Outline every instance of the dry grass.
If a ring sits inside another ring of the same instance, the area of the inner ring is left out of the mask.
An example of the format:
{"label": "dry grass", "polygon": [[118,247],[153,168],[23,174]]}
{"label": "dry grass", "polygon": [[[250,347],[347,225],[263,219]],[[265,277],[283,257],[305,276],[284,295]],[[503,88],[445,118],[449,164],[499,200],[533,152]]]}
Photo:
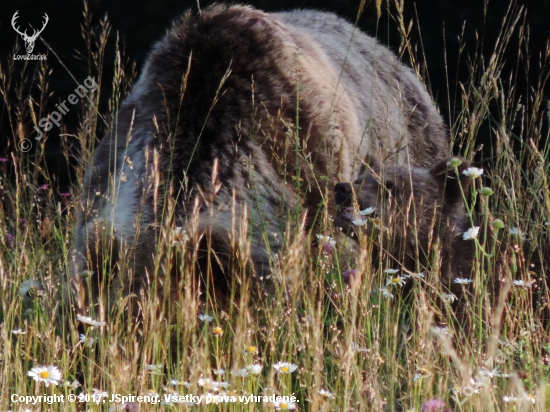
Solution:
{"label": "dry grass", "polygon": [[[403,295],[400,286],[388,286],[392,299],[379,290],[386,287],[387,269],[401,268],[384,253],[373,263],[372,246],[379,238],[363,235],[357,243],[339,244],[331,251],[313,246],[312,238],[319,233],[339,239],[325,210],[318,233],[307,233],[297,220],[291,218],[283,251],[273,265],[274,291],[272,296],[251,294],[250,279],[243,275],[234,277],[239,299],[223,311],[207,296],[197,297],[193,263],[197,252],[196,232],[190,231],[190,239],[173,243],[172,205],[167,202],[161,243],[150,294],[132,299],[141,306],[143,325],[136,331],[127,320],[125,296],[117,296],[106,326],[86,327],[86,341],[79,341],[75,313],[67,300],[68,262],[78,185],[67,198],[54,193],[55,183],[44,171],[44,145],[39,141],[31,155],[9,148],[10,157],[0,165],[0,348],[0,410],[21,408],[9,400],[12,394],[24,395],[89,393],[96,389],[119,394],[171,393],[203,395],[211,393],[297,396],[297,410],[328,411],[419,411],[427,400],[438,398],[452,411],[543,411],[550,407],[548,353],[549,337],[531,300],[532,293],[547,294],[545,289],[510,287],[510,279],[530,281],[541,275],[528,272],[512,253],[506,257],[504,278],[508,281],[496,302],[486,296],[497,257],[478,253],[473,291],[468,297],[467,311],[458,328],[452,311],[442,312],[449,329],[435,329],[434,317],[441,312],[434,298],[445,293],[438,282],[437,265],[417,268],[427,276],[408,279],[411,291]],[[472,74],[466,83],[457,85],[458,101],[450,103],[457,109],[450,128],[453,142],[460,144],[462,156],[472,161],[478,150],[475,139],[484,120],[491,116],[491,128],[496,141],[484,164],[483,185],[493,188],[492,196],[474,196],[477,205],[468,204],[478,218],[492,225],[498,217],[506,226],[498,233],[515,241],[508,229],[518,227],[533,245],[548,239],[550,219],[549,149],[548,110],[544,108],[550,50],[532,63],[542,65],[540,81],[524,96],[517,95],[515,77],[503,79],[503,52],[506,47],[528,50],[523,9],[512,7],[490,60],[474,54],[467,61]],[[31,135],[33,123],[44,116],[45,100],[55,97],[49,88],[47,63],[40,63],[37,77],[15,69],[10,55],[0,66],[0,92],[8,117],[12,145]],[[109,114],[97,113],[101,87],[82,105],[80,127],[75,133],[82,144],[77,171],[78,182],[89,163],[98,131],[113,124],[118,106],[134,79],[133,69],[118,52]],[[105,20],[95,32],[86,13],[82,31],[89,49],[83,53],[93,78],[101,78],[109,25]],[[28,378],[27,371],[38,365],[54,365],[61,370],[63,382],[79,380],[81,388],[60,385],[47,387]],[[174,410],[273,410],[272,403],[222,403],[216,406],[203,403],[199,406],[173,405]],[[392,9],[403,37],[401,51],[419,72],[424,72],[409,40],[408,24],[401,15],[402,5],[397,2]],[[248,239],[235,239],[241,264],[248,260]],[[281,374],[273,366],[279,362],[289,362],[299,367],[293,373]],[[171,271],[168,262],[176,262],[182,275],[177,281],[161,276]],[[342,271],[357,268],[357,279],[348,286],[342,280]],[[87,405],[88,410],[122,410],[123,404],[112,404]],[[174,299],[153,292],[162,280],[164,290],[175,290]],[[59,408],[42,403],[30,409],[55,410]],[[256,375],[248,368],[256,364],[263,368]],[[75,410],[78,404],[64,404],[63,410]],[[213,316],[211,322],[198,319],[201,314]],[[141,403],[142,410],[159,408]],[[71,157],[70,149],[64,146],[64,156]],[[520,398],[507,403],[505,396]],[[38,186],[45,178],[49,187]],[[224,368],[223,376],[213,373]],[[331,391],[327,397],[319,390]]]}

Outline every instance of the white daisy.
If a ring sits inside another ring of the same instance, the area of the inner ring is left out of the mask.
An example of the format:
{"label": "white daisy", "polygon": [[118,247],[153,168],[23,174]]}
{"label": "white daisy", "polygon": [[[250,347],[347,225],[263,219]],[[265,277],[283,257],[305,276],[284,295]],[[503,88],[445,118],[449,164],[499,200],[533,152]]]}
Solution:
{"label": "white daisy", "polygon": [[503,401],[508,403],[509,402],[517,402],[519,398],[511,396],[505,396],[507,395],[503,396]]}
{"label": "white daisy", "polygon": [[295,371],[298,367],[297,365],[287,362],[279,362],[275,364],[274,363],[273,368],[278,372],[284,374],[291,373]]}
{"label": "white daisy", "polygon": [[80,315],[77,315],[77,320],[85,324],[86,324],[90,325],[94,327],[101,327],[106,325],[106,322],[93,320],[91,317],[84,316]]}
{"label": "white daisy", "polygon": [[495,377],[500,377],[501,375],[500,371],[499,371],[498,367],[491,370],[486,369],[484,368],[480,369],[479,374],[484,377],[491,379]]}
{"label": "white daisy", "polygon": [[264,367],[260,364],[253,364],[247,366],[247,370],[248,370],[250,374],[256,375],[260,374],[263,368]]}
{"label": "white daisy", "polygon": [[393,277],[389,277],[387,280],[386,286],[393,285],[403,286],[405,283],[405,277],[401,276],[395,276]]}
{"label": "white daisy", "polygon": [[528,288],[531,287],[532,283],[531,282],[527,282],[523,280],[514,280],[513,283],[516,286],[520,287],[524,287]]}
{"label": "white daisy", "polygon": [[208,323],[213,321],[214,319],[213,317],[207,314],[200,314],[198,317],[200,321],[206,322]]}
{"label": "white daisy", "polygon": [[240,377],[246,377],[248,374],[248,370],[245,368],[241,368],[243,369],[237,369],[232,371],[231,373],[233,376]]}
{"label": "white daisy", "polygon": [[321,234],[317,234],[316,236],[320,243],[326,243],[331,245],[334,246],[337,244],[336,240],[329,236],[328,236]]}
{"label": "white daisy", "polygon": [[214,369],[213,372],[215,375],[223,375],[225,374],[225,370],[220,368],[221,369]]}
{"label": "white daisy", "polygon": [[152,373],[162,373],[163,367],[163,365],[161,364],[147,364],[146,366],[146,370]]}
{"label": "white daisy", "polygon": [[218,391],[219,387],[219,383],[211,380],[212,379],[206,378],[200,378],[197,382],[197,384],[207,390]]}
{"label": "white daisy", "polygon": [[430,328],[432,334],[435,335],[443,335],[452,336],[452,332],[446,327],[436,326],[434,326]]}
{"label": "white daisy", "polygon": [[329,391],[322,389],[321,390],[320,388],[319,393],[323,398],[328,399],[333,399],[334,397],[334,395]]}
{"label": "white daisy", "polygon": [[464,232],[463,234],[463,238],[464,240],[468,240],[473,239],[477,237],[479,232],[480,227],[473,227]]}
{"label": "white daisy", "polygon": [[183,244],[190,239],[187,233],[184,229],[180,227],[176,227],[174,231],[172,231],[172,246],[178,245],[179,244]]}
{"label": "white daisy", "polygon": [[35,367],[28,371],[27,375],[32,378],[37,382],[44,382],[45,386],[49,387],[50,384],[54,385],[58,385],[61,380],[61,373],[57,367],[49,365],[51,366],[43,366]]}
{"label": "white daisy", "polygon": [[356,219],[352,221],[352,225],[353,224],[357,226],[365,226],[367,224],[368,220],[366,219]]}
{"label": "white daisy", "polygon": [[296,404],[290,401],[284,401],[280,402],[276,402],[274,403],[276,410],[292,410],[296,409]]}
{"label": "white daisy", "polygon": [[446,303],[453,303],[457,298],[454,294],[450,293],[448,294],[443,294],[441,295],[441,299]]}
{"label": "white daisy", "polygon": [[468,284],[473,282],[473,280],[471,279],[459,278],[455,278],[453,281],[454,283],[459,284]]}
{"label": "white daisy", "polygon": [[384,273],[389,274],[395,274],[399,272],[399,269],[386,269],[385,268]]}
{"label": "white daisy", "polygon": [[15,335],[23,335],[27,333],[28,332],[21,330],[23,329],[16,329],[11,332]]}
{"label": "white daisy", "polygon": [[376,207],[369,207],[361,211],[359,211],[359,213],[360,215],[365,216],[369,215],[375,212],[376,211]]}
{"label": "white daisy", "polygon": [[387,288],[380,288],[379,291],[384,297],[389,298],[394,298],[394,295],[387,290]]}
{"label": "white daisy", "polygon": [[462,172],[463,174],[472,178],[473,179],[474,179],[482,175],[484,171],[482,170],[484,169],[474,167],[470,167]]}
{"label": "white daisy", "polygon": [[75,390],[76,389],[81,386],[81,385],[78,380],[71,381],[73,382],[67,381],[63,382],[63,386],[69,389]]}

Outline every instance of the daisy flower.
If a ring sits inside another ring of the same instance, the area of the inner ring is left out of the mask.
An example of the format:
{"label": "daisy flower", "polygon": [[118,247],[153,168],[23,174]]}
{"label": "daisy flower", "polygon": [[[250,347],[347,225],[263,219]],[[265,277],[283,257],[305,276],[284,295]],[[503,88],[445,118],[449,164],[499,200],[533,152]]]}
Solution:
{"label": "daisy flower", "polygon": [[241,368],[243,369],[237,369],[232,371],[231,373],[233,376],[240,377],[246,377],[248,374],[248,370],[245,368]]}
{"label": "daisy flower", "polygon": [[470,167],[462,172],[462,174],[463,174],[474,179],[482,175],[484,171],[482,170],[484,169],[474,167]]}
{"label": "daisy flower", "polygon": [[455,278],[453,281],[454,283],[459,284],[468,284],[473,282],[473,280],[471,279],[459,278]]}
{"label": "daisy flower", "polygon": [[225,374],[225,370],[223,369],[214,369],[213,372],[215,375],[223,375]]}
{"label": "daisy flower", "polygon": [[90,325],[94,327],[101,327],[106,325],[106,322],[93,320],[91,317],[84,316],[80,315],[77,315],[77,320],[85,324]]}
{"label": "daisy flower", "polygon": [[333,399],[334,397],[334,395],[330,392],[326,390],[320,388],[319,393],[323,398],[328,399]]}
{"label": "daisy flower", "polygon": [[384,273],[388,274],[392,275],[390,274],[395,274],[399,272],[399,269],[386,269],[385,268]]}
{"label": "daisy flower", "polygon": [[63,386],[69,389],[74,390],[81,386],[81,385],[78,380],[75,380],[71,382],[69,381],[65,381],[63,384]]}
{"label": "daisy flower", "polygon": [[180,227],[176,227],[172,233],[172,246],[178,245],[179,244],[183,244],[190,239],[187,233],[184,229]]}
{"label": "daisy flower", "polygon": [[28,332],[21,330],[23,329],[16,329],[11,332],[15,335],[23,335],[27,333]]}
{"label": "daisy flower", "polygon": [[446,303],[453,303],[457,298],[454,294],[450,293],[448,294],[443,294],[441,295],[441,299]]}
{"label": "daisy flower", "polygon": [[523,280],[514,280],[513,283],[515,286],[522,287],[531,287],[531,283]]}
{"label": "daisy flower", "polygon": [[206,378],[200,378],[197,382],[197,384],[207,390],[218,391],[219,387],[219,383],[211,380],[212,379]]}
{"label": "daisy flower", "polygon": [[206,322],[209,323],[213,321],[214,319],[213,317],[207,314],[200,314],[198,317],[200,321]]}
{"label": "daisy flower", "polygon": [[161,364],[147,364],[146,366],[146,370],[152,373],[162,373],[163,365]]}
{"label": "daisy flower", "polygon": [[464,232],[463,234],[463,238],[464,240],[468,240],[472,239],[477,238],[479,231],[480,228],[478,227],[473,227]]}
{"label": "daisy flower", "polygon": [[366,219],[356,219],[352,221],[352,225],[353,224],[357,226],[365,226],[367,224],[368,220]]}
{"label": "daisy flower", "polygon": [[380,288],[379,291],[384,297],[388,298],[392,298],[395,296],[386,289],[388,288]]}
{"label": "daisy flower", "polygon": [[284,401],[280,402],[275,402],[275,406],[276,410],[292,410],[296,409],[296,404],[290,401]]}
{"label": "daisy flower", "polygon": [[392,285],[396,285],[401,286],[405,284],[405,277],[401,276],[397,276],[393,277],[389,277],[387,280],[386,286]]}
{"label": "daisy flower", "polygon": [[216,335],[221,337],[222,336],[224,332],[222,328],[218,326],[217,326],[213,328],[213,333]]}
{"label": "daisy flower", "polygon": [[51,366],[43,366],[35,367],[28,371],[27,375],[32,378],[37,382],[43,382],[47,388],[50,384],[54,385],[58,385],[61,380],[61,373],[57,367],[49,365]]}
{"label": "daisy flower", "polygon": [[328,236],[321,234],[317,234],[316,236],[320,243],[327,243],[331,245],[331,246],[335,246],[337,242],[336,241],[336,240],[329,236]]}
{"label": "daisy flower", "polygon": [[369,207],[361,211],[359,211],[359,213],[360,215],[365,216],[369,215],[375,212],[376,211],[376,207]]}
{"label": "daisy flower", "polygon": [[274,363],[273,368],[278,372],[284,374],[291,373],[295,371],[298,367],[297,365],[287,362],[279,362],[275,364]]}
{"label": "daisy flower", "polygon": [[260,364],[253,364],[247,366],[247,369],[250,374],[256,375],[260,374],[263,368],[264,367]]}

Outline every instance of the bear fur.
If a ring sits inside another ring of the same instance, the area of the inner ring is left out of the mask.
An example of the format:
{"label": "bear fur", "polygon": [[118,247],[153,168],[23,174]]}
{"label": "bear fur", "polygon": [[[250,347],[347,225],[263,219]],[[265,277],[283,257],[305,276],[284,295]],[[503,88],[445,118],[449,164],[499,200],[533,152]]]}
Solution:
{"label": "bear fur", "polygon": [[334,14],[312,11],[297,11],[270,14],[245,6],[214,5],[202,11],[185,13],[153,48],[136,85],[120,107],[115,127],[100,141],[84,179],[71,260],[71,278],[78,308],[86,311],[90,292],[82,274],[93,275],[91,296],[97,296],[102,273],[115,273],[123,256],[127,267],[112,279],[129,292],[143,290],[154,268],[155,253],[169,202],[176,208],[171,224],[187,231],[192,214],[198,215],[198,233],[210,237],[205,247],[214,252],[224,277],[227,259],[234,251],[236,239],[249,238],[251,269],[254,276],[263,277],[269,273],[273,257],[280,249],[290,210],[306,215],[307,225],[313,225],[318,210],[332,202],[328,194],[336,182],[353,177],[368,152],[387,163],[427,167],[449,155],[449,144],[444,124],[422,82],[386,48]]}
{"label": "bear fur", "polygon": [[[395,265],[406,272],[415,273],[426,270],[437,274],[444,290],[458,298],[452,306],[458,316],[463,315],[465,298],[464,293],[472,287],[467,283],[456,283],[457,279],[472,280],[476,255],[475,240],[466,234],[473,227],[479,228],[477,238],[489,253],[494,249],[496,256],[492,259],[495,264],[489,272],[488,288],[495,304],[504,283],[512,281],[512,274],[507,262],[514,260],[517,264],[518,273],[533,275],[533,304],[543,312],[542,317],[548,320],[548,279],[550,275],[550,247],[547,242],[540,248],[528,242],[523,242],[520,236],[496,236],[492,227],[485,227],[478,217],[473,222],[466,212],[463,202],[470,198],[472,178],[462,172],[471,167],[464,161],[454,169],[450,159],[442,161],[431,168],[403,166],[385,166],[368,156],[355,183],[340,182],[335,187],[335,200],[341,209],[335,218],[335,225],[357,235],[358,225],[364,220],[368,222],[365,226],[367,234],[389,232],[382,247]],[[374,207],[374,212],[367,219],[356,211]],[[514,254],[515,258],[511,259],[510,254]]]}

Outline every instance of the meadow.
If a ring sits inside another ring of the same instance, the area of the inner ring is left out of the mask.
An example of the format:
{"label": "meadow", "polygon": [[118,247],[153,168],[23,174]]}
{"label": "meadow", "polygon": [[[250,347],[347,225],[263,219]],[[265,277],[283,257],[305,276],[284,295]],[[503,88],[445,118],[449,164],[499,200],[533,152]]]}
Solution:
{"label": "meadow", "polygon": [[[399,227],[388,227],[376,234],[360,230],[358,238],[346,239],[332,223],[331,208],[320,209],[317,227],[307,231],[300,214],[289,216],[284,248],[272,267],[273,291],[257,292],[245,268],[249,261],[250,239],[237,239],[239,249],[230,305],[221,305],[198,288],[194,261],[199,252],[197,233],[184,234],[170,223],[174,205],[168,204],[149,295],[110,297],[115,304],[94,306],[89,318],[77,317],[69,290],[69,252],[84,172],[91,159],[99,135],[116,123],[117,109],[136,79],[136,68],[117,45],[113,79],[104,79],[104,59],[111,27],[107,18],[94,28],[85,5],[82,20],[82,35],[88,47],[81,54],[98,86],[81,101],[78,130],[68,130],[61,120],[60,135],[79,139],[78,151],[63,138],[62,153],[66,160],[76,159],[75,184],[69,192],[60,193],[54,176],[45,168],[45,140],[33,140],[30,152],[21,150],[38,120],[46,117],[45,101],[61,99],[50,86],[48,60],[25,64],[24,70],[16,70],[12,55],[0,60],[0,95],[10,143],[0,163],[0,410],[188,410],[253,411],[258,410],[349,411],[542,411],[550,409],[550,340],[547,308],[549,295],[544,279],[550,275],[550,267],[536,273],[523,263],[521,244],[542,245],[550,238],[550,156],[548,86],[550,71],[550,43],[542,54],[529,55],[529,33],[521,6],[511,5],[491,56],[476,52],[460,56],[471,72],[467,81],[449,85],[456,93],[456,101],[437,102],[449,112],[449,134],[456,154],[484,170],[464,199],[468,211],[491,231],[480,241],[463,314],[459,320],[450,308],[453,299],[439,282],[437,244],[430,253],[431,264],[409,273],[389,254],[373,252],[373,247],[383,245]],[[421,46],[409,40],[417,22],[404,20],[402,1],[396,0],[390,6],[393,22],[401,34],[401,47],[395,52],[422,77],[426,75]],[[505,255],[502,274],[493,271],[499,256],[485,247],[496,240],[521,247]],[[541,77],[522,94],[516,88],[519,77],[526,76],[530,64],[539,68]],[[64,403],[21,404],[19,396],[55,395],[64,395]],[[503,71],[505,49],[518,49],[518,62],[513,73]],[[97,111],[105,80],[113,86],[106,113]],[[476,139],[482,127],[489,128],[493,144],[481,146]],[[136,326],[129,315],[137,304],[142,322]],[[499,296],[491,296],[492,282],[501,282]],[[181,275],[176,280],[163,275],[173,270],[173,264]],[[110,402],[113,393],[130,397]],[[202,396],[200,403],[184,395]],[[160,287],[173,293],[155,293]],[[273,396],[295,397],[277,401]],[[24,53],[15,47],[12,54]]]}

